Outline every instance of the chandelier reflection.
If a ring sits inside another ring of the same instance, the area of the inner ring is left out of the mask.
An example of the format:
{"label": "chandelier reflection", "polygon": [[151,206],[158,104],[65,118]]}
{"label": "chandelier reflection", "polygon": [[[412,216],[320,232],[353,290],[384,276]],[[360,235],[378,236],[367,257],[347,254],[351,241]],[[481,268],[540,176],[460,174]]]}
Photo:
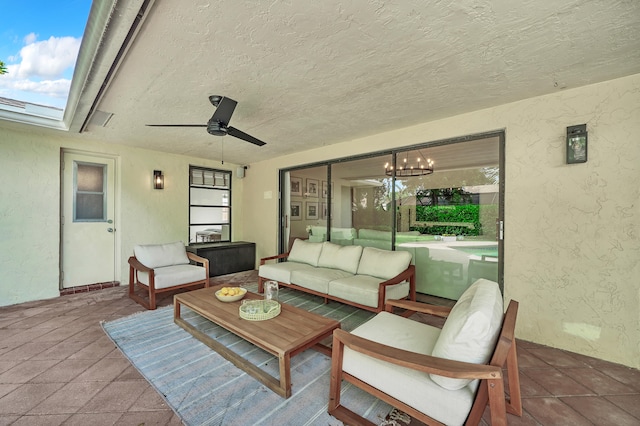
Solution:
{"label": "chandelier reflection", "polygon": [[[414,162],[410,162],[407,153],[404,158],[395,171],[395,177],[412,177],[428,175],[434,173],[434,162],[430,159],[425,159],[421,152],[417,151],[419,155]],[[387,162],[385,165],[385,174],[388,176],[393,176],[394,172],[394,167]],[[396,161],[400,162],[399,156],[397,156]]]}

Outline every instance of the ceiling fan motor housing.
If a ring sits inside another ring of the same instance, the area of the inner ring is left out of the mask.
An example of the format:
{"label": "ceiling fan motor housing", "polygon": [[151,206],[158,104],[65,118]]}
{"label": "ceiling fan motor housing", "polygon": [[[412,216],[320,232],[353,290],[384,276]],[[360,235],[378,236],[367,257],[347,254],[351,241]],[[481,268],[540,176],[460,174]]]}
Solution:
{"label": "ceiling fan motor housing", "polygon": [[227,131],[226,127],[221,124],[221,123],[217,121],[212,120],[208,122],[207,127],[207,132],[212,135],[219,136],[223,136],[227,135]]}

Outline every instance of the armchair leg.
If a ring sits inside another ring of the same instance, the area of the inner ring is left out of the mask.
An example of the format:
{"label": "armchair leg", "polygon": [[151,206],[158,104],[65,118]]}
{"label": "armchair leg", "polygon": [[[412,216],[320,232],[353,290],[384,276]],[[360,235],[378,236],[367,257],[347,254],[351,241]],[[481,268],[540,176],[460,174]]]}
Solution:
{"label": "armchair leg", "polygon": [[487,380],[488,384],[487,386],[488,390],[490,412],[491,418],[491,426],[507,426],[506,413],[506,403],[504,395],[504,384],[502,376],[495,379],[491,379]]}
{"label": "armchair leg", "polygon": [[522,405],[520,384],[516,345],[516,341],[514,338],[507,357],[507,367],[508,385],[510,398],[507,403],[506,408],[507,412],[521,417],[523,412]]}

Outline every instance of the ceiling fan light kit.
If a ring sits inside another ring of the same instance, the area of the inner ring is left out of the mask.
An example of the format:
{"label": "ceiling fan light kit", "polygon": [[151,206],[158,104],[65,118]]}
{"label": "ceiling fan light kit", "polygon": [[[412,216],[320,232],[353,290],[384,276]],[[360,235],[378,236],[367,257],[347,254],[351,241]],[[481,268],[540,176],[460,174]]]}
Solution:
{"label": "ceiling fan light kit", "polygon": [[224,136],[228,135],[249,142],[258,146],[264,146],[266,143],[240,130],[230,126],[228,124],[238,103],[234,100],[227,97],[216,95],[211,95],[208,100],[216,109],[213,115],[206,124],[147,124],[147,126],[154,127],[205,127],[208,133],[215,136]]}

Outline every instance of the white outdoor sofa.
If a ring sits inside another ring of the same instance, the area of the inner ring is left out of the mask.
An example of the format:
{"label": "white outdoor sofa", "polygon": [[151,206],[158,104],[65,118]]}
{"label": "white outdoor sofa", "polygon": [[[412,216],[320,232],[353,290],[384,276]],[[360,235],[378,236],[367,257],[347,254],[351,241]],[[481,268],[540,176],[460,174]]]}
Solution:
{"label": "white outdoor sofa", "polygon": [[323,297],[325,301],[329,299],[334,300],[374,312],[384,311],[385,301],[391,299],[405,299],[416,300],[415,279],[415,268],[411,263],[412,257],[410,253],[405,251],[392,251],[354,245],[344,246],[328,242],[310,242],[296,239],[290,252],[261,259],[259,269],[259,292],[263,292],[263,285],[266,280],[275,280],[281,285]]}

